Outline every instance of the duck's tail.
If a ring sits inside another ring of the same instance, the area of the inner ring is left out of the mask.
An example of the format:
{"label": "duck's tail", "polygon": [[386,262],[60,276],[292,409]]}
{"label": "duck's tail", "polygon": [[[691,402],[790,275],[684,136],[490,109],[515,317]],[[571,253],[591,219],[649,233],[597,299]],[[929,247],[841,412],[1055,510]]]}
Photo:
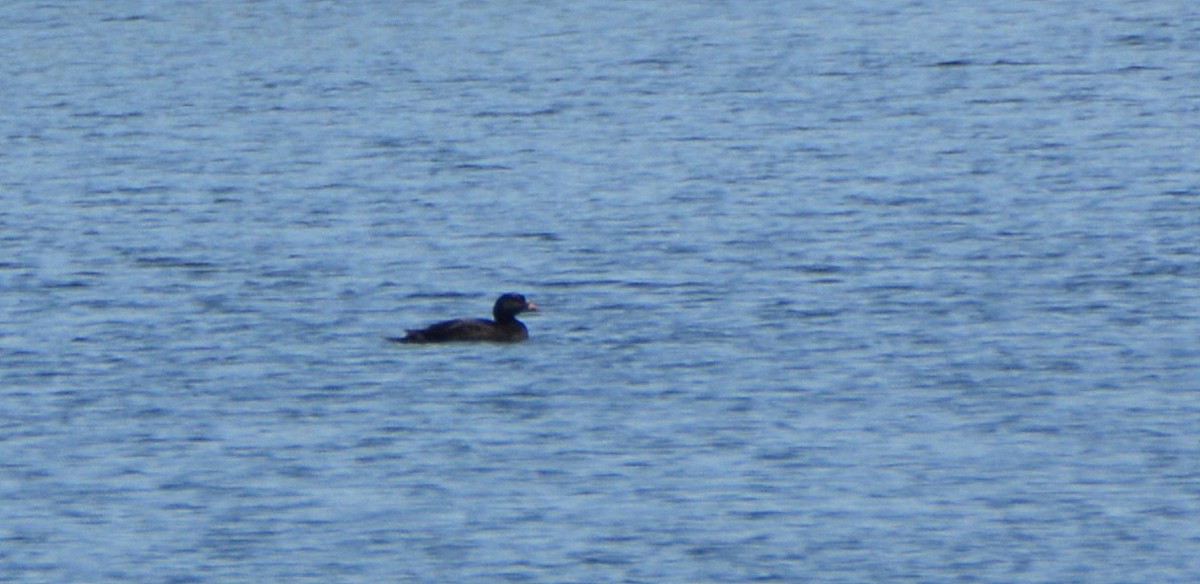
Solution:
{"label": "duck's tail", "polygon": [[428,341],[422,332],[417,330],[409,330],[404,337],[393,336],[384,338],[388,341],[399,343],[423,343]]}

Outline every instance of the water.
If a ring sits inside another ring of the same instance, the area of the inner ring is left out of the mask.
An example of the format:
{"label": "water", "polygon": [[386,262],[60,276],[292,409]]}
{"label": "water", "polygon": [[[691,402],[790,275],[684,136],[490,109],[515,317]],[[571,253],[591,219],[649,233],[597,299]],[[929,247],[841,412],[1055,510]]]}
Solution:
{"label": "water", "polygon": [[[956,7],[878,2],[634,3],[10,3],[1,8],[0,171],[0,582],[297,582],[1194,581],[1200,574],[1200,288],[1199,10],[1187,2],[1006,2]],[[485,315],[500,291],[523,291],[543,308],[526,320],[533,338],[520,346],[398,347],[382,338],[444,317]]]}

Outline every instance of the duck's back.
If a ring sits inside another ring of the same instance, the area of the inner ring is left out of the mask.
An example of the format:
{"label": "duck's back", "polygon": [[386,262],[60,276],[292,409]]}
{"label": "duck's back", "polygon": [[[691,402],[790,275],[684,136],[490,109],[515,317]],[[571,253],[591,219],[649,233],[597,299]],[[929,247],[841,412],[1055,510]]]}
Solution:
{"label": "duck's back", "polygon": [[404,338],[395,340],[407,343],[429,343],[467,341],[513,342],[525,340],[529,337],[526,327],[518,321],[500,324],[488,319],[456,319],[436,323],[420,330],[409,330]]}

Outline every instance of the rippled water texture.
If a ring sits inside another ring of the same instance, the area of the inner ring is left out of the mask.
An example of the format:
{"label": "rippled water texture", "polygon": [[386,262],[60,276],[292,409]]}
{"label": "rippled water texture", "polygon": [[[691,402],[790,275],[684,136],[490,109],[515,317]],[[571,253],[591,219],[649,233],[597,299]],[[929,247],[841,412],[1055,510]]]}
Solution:
{"label": "rippled water texture", "polygon": [[[1183,2],[998,2],[952,6],[915,2],[268,2],[9,2],[0,9],[0,444],[0,582],[39,582],[1189,582],[1200,576],[1200,110],[1200,9]],[[383,338],[443,318],[487,315],[497,294],[525,292],[542,310],[525,318],[532,339],[520,345],[401,346]]]}

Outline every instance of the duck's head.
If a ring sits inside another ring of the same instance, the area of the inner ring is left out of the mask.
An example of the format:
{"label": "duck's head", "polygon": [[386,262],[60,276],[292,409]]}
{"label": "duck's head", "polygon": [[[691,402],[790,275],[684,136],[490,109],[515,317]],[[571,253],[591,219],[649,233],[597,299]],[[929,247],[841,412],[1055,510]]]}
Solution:
{"label": "duck's head", "polygon": [[536,304],[527,300],[523,295],[516,293],[506,293],[499,297],[495,303],[493,309],[493,315],[496,320],[502,320],[514,317],[521,312],[533,311],[537,310]]}

